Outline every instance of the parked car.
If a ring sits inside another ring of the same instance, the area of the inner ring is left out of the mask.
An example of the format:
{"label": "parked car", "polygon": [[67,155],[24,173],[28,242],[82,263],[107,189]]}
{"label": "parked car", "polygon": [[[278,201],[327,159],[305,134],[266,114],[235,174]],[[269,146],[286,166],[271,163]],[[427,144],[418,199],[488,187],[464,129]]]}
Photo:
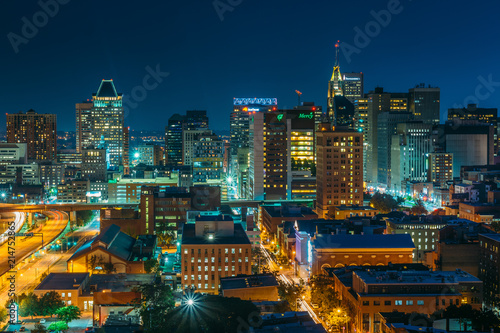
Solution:
{"label": "parked car", "polygon": [[20,326],[19,332],[26,332],[26,329],[23,325],[21,328]]}
{"label": "parked car", "polygon": [[46,322],[47,321],[43,318],[41,319],[40,319],[39,323],[41,324],[45,324]]}

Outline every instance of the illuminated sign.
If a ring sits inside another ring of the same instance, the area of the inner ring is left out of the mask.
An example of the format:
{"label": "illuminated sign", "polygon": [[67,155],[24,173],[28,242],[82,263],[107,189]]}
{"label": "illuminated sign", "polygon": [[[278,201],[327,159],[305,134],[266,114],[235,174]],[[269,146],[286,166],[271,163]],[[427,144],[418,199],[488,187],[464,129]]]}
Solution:
{"label": "illuminated sign", "polygon": [[299,114],[299,118],[303,119],[305,118],[309,119],[313,119],[314,115],[315,114],[311,112],[310,114],[305,114],[303,113]]}
{"label": "illuminated sign", "polygon": [[253,112],[257,112],[261,110],[258,108],[248,108],[248,111]]}
{"label": "illuminated sign", "polygon": [[281,121],[283,118],[283,114],[279,114],[277,117],[278,121]]}
{"label": "illuminated sign", "polygon": [[233,101],[234,105],[277,105],[277,98],[234,98]]}
{"label": "illuminated sign", "polygon": [[353,81],[358,81],[362,80],[360,78],[348,77],[344,77],[344,80]]}

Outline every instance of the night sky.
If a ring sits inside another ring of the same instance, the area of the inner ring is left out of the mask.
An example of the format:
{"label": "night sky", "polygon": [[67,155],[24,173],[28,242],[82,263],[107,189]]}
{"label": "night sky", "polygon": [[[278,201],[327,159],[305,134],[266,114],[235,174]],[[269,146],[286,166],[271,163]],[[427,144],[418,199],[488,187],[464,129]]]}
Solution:
{"label": "night sky", "polygon": [[[0,13],[0,75],[2,107],[5,114],[32,109],[40,113],[57,113],[59,130],[75,130],[75,103],[91,98],[103,78],[114,80],[118,91],[128,95],[141,91],[147,67],[169,73],[157,87],[147,92],[147,97],[128,112],[125,122],[134,129],[163,129],[170,115],[190,109],[205,109],[209,112],[211,127],[216,130],[228,129],[233,97],[277,97],[280,107],[292,107],[297,104],[296,88],[303,93],[302,100],[325,106],[327,88],[335,58],[334,44],[338,38],[347,46],[361,46],[348,59],[341,52],[340,63],[342,72],[359,71],[365,72],[365,92],[379,85],[388,91],[405,92],[416,84],[424,82],[441,88],[441,116],[442,120],[448,108],[478,98],[482,107],[500,107],[500,25],[498,0],[465,1],[409,0],[394,1],[282,0],[220,0],[218,4],[232,10],[217,13],[212,0],[188,0],[168,1],[60,0],[59,12],[51,17],[38,13],[42,8],[36,0],[3,1]],[[34,16],[40,26],[38,31],[16,45],[17,54],[9,38],[22,37],[23,17],[33,23]],[[373,29],[368,46],[355,43],[355,26],[364,31],[367,24]],[[390,22],[384,27],[377,23],[370,11],[386,10],[390,5],[392,12]],[[0,130],[5,130],[5,116],[0,117]],[[482,81],[495,81],[484,88],[478,88]]]}

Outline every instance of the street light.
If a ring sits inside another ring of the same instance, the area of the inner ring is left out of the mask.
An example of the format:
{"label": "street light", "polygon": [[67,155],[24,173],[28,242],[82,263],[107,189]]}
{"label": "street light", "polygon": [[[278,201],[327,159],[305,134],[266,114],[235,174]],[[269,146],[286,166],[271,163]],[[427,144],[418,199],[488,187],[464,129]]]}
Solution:
{"label": "street light", "polygon": [[194,303],[193,299],[189,299],[188,298],[187,305],[191,306],[195,304]]}

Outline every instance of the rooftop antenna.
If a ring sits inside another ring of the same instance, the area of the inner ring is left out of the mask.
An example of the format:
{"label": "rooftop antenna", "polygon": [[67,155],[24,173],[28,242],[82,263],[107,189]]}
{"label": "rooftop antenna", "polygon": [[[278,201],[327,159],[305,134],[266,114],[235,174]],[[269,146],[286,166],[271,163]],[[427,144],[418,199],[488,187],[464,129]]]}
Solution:
{"label": "rooftop antenna", "polygon": [[302,105],[301,104],[301,100],[300,102],[301,98],[302,92],[301,92],[297,90],[294,91],[297,93],[298,97],[298,106]]}
{"label": "rooftop antenna", "polygon": [[340,41],[339,39],[335,45],[336,50],[336,54],[335,67],[338,67],[339,65],[339,51]]}

